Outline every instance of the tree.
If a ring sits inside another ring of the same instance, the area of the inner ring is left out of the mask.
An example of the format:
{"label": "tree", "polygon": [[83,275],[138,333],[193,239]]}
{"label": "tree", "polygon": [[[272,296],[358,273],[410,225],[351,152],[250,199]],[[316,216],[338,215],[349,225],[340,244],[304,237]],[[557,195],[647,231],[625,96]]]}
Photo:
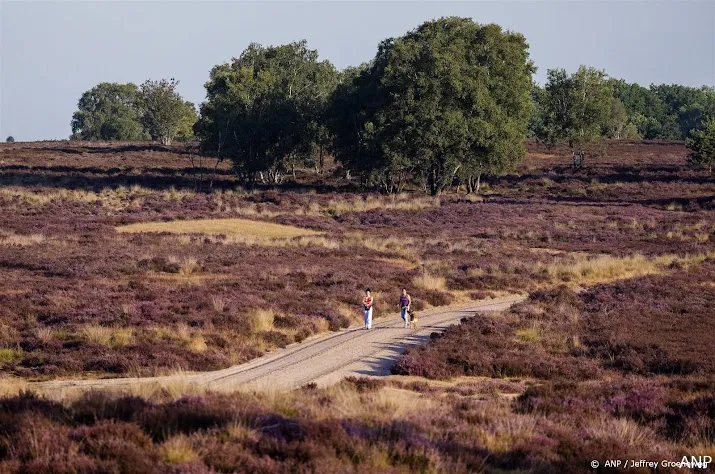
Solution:
{"label": "tree", "polygon": [[[375,148],[376,142],[373,137],[374,131],[374,124],[370,121],[377,111],[377,88],[379,84],[374,75],[373,63],[362,63],[359,67],[347,67],[340,75],[339,83],[331,97],[327,115],[327,122],[333,139],[330,145],[331,151],[347,170],[349,175],[352,171],[362,177],[363,183],[367,185],[375,178],[372,171],[384,168],[386,164],[378,162],[381,157]],[[398,185],[393,180],[385,183],[388,192],[391,185]]]}
{"label": "tree", "polygon": [[707,167],[710,173],[712,173],[712,168],[715,163],[715,118],[711,118],[703,122],[701,129],[691,131],[690,136],[686,141],[686,145],[691,151],[689,157],[692,162]]}
{"label": "tree", "polygon": [[194,126],[198,120],[198,115],[195,107],[192,102],[186,101],[182,110],[181,117],[177,130],[176,139],[183,141],[193,140],[195,137],[193,129]]}
{"label": "tree", "polygon": [[624,133],[628,124],[628,116],[624,106],[620,101],[614,97],[611,97],[610,110],[606,133],[610,138],[619,139],[624,138]]}
{"label": "tree", "polygon": [[383,41],[374,60],[354,78],[340,87],[335,98],[344,108],[335,125],[337,158],[344,164],[362,171],[365,181],[379,184],[388,192],[398,191],[409,174],[419,178],[433,195],[439,195],[458,175],[465,179],[478,179],[483,172],[498,173],[510,168],[524,156],[523,142],[531,110],[530,103],[531,78],[534,68],[528,56],[528,46],[522,35],[504,31],[497,25],[479,25],[466,18],[451,17],[427,22],[402,37]]}
{"label": "tree", "polygon": [[529,122],[528,129],[528,134],[529,138],[538,138],[543,133],[544,123],[543,121],[545,114],[544,106],[546,102],[546,93],[544,88],[535,83],[534,83],[531,90],[532,112]]}
{"label": "tree", "polygon": [[630,121],[637,128],[640,135],[647,139],[685,140],[691,130],[699,128],[700,124],[704,118],[715,113],[715,89],[708,87],[697,88],[678,85],[657,85],[651,84],[648,89],[637,84],[629,84],[622,80],[610,79],[609,83],[613,86],[614,96],[623,103]]}
{"label": "tree", "polygon": [[572,159],[574,169],[583,165],[586,145],[598,139],[601,135],[601,129],[607,125],[611,110],[612,90],[606,79],[605,72],[582,65],[576,72],[569,76],[564,69],[553,69],[547,71],[547,83],[545,87],[544,122],[540,138],[551,145],[561,141],[567,142],[572,151]]}
{"label": "tree", "polygon": [[697,88],[679,85],[651,85],[650,88],[654,95],[664,104],[667,116],[672,124],[672,131],[666,139],[685,140],[688,136],[691,130],[698,129],[705,117],[712,116],[715,111],[715,89],[707,87]]}
{"label": "tree", "polygon": [[192,103],[184,101],[176,90],[179,82],[172,78],[168,80],[164,79],[157,81],[147,80],[140,87],[143,111],[142,122],[153,139],[158,139],[163,145],[169,145],[178,136],[189,136],[194,123],[189,123],[195,117],[196,113]]}
{"label": "tree", "polygon": [[8,136],[6,140],[6,142],[11,143],[15,142],[15,140],[13,136]]}
{"label": "tree", "polygon": [[147,139],[148,135],[141,123],[142,108],[138,89],[136,85],[130,83],[126,84],[108,83],[99,84],[83,94],[78,103],[78,109],[73,115],[71,126],[73,133],[71,138],[78,140],[140,140]]}
{"label": "tree", "polygon": [[240,178],[251,184],[259,179],[265,182],[279,183],[287,171],[306,163],[327,146],[329,138],[323,125],[327,101],[338,80],[338,73],[329,61],[318,61],[318,51],[308,49],[305,41],[274,47],[265,47],[252,43],[241,55],[230,63],[214,67],[206,84],[207,100],[201,105],[200,118],[194,130],[201,140],[203,151],[217,155],[217,165],[226,156],[233,160],[234,169]]}

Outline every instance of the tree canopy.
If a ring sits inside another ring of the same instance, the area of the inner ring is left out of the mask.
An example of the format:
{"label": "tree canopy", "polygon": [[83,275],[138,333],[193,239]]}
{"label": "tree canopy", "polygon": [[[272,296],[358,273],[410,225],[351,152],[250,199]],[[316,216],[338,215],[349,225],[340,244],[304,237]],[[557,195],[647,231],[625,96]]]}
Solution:
{"label": "tree canopy", "polygon": [[132,83],[123,84],[103,82],[82,94],[78,104],[78,110],[72,115],[72,139],[81,140],[143,140],[156,139],[165,144],[170,143],[174,138],[189,139],[193,137],[193,126],[197,119],[197,113],[192,103],[183,101],[176,91],[177,81],[176,80],[147,81],[139,87]]}
{"label": "tree canopy", "polygon": [[606,78],[605,72],[591,67],[582,66],[570,76],[564,69],[551,69],[547,71],[547,80],[543,96],[541,127],[537,132],[537,136],[551,144],[562,141],[567,143],[572,149],[574,167],[582,165],[584,158],[584,147],[602,136],[602,129],[607,128],[612,114],[612,89]]}
{"label": "tree canopy", "polygon": [[330,62],[318,60],[318,51],[308,49],[305,40],[286,45],[266,47],[253,43],[237,58],[228,63],[214,67],[206,84],[207,100],[200,107],[200,118],[195,128],[197,135],[201,138],[203,150],[232,159],[237,174],[246,181],[252,183],[261,178],[265,181],[280,182],[285,172],[299,164],[305,164],[315,157],[315,149],[324,147],[327,139],[323,121],[328,99],[338,81],[338,73]]}
{"label": "tree canopy", "polygon": [[427,22],[402,37],[383,41],[370,65],[350,71],[335,94],[333,120],[336,156],[346,166],[362,173],[366,180],[379,183],[389,192],[399,190],[408,174],[416,175],[435,196],[457,176],[471,179],[485,173],[501,173],[513,167],[524,155],[523,141],[531,112],[531,76],[535,68],[529,59],[527,43],[522,35],[504,31],[497,25],[479,25],[469,19],[453,17]]}
{"label": "tree canopy", "polygon": [[148,80],[141,85],[140,90],[142,113],[142,122],[145,128],[152,138],[158,140],[163,144],[168,145],[177,137],[185,139],[190,138],[193,134],[192,128],[197,116],[194,106],[191,102],[184,101],[176,90],[179,81],[171,80],[152,81]]}
{"label": "tree canopy", "polygon": [[142,110],[139,90],[137,86],[131,83],[123,84],[102,82],[83,94],[78,103],[78,109],[74,114],[72,120],[72,138],[83,140],[140,140],[150,138],[141,123]]}
{"label": "tree canopy", "polygon": [[715,117],[709,119],[703,123],[700,129],[692,130],[690,136],[686,142],[687,147],[691,150],[690,158],[691,162],[707,167],[711,173],[712,168],[715,163]]}

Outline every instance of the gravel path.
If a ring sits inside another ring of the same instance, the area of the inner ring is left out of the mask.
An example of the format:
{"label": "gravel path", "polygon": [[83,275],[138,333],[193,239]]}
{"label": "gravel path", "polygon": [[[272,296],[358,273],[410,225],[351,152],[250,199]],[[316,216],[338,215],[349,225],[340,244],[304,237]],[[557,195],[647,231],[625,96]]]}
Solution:
{"label": "gravel path", "polygon": [[391,366],[405,349],[428,341],[430,333],[442,331],[451,325],[459,323],[461,318],[471,316],[476,312],[501,311],[522,300],[523,296],[514,295],[479,303],[437,308],[419,313],[419,327],[415,329],[404,329],[402,321],[397,314],[375,320],[371,330],[353,327],[336,332],[315,336],[304,341],[275,351],[246,363],[217,371],[192,374],[181,374],[159,377],[80,380],[63,380],[29,384],[46,393],[107,388],[135,387],[141,384],[158,385],[183,383],[219,391],[236,389],[240,386],[283,390],[299,387],[307,383],[314,382],[321,386],[332,384],[347,376],[380,376],[389,375]]}

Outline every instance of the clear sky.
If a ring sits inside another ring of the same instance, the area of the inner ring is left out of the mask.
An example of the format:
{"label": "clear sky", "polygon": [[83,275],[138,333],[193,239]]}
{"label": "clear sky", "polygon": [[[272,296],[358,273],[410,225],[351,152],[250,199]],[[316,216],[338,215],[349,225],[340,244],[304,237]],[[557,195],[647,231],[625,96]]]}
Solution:
{"label": "clear sky", "polygon": [[495,23],[525,35],[538,70],[536,80],[542,84],[548,68],[562,67],[573,72],[581,63],[606,70],[609,75],[645,85],[652,83],[676,83],[695,86],[715,85],[715,1],[546,1],[378,2],[356,1],[169,2],[105,1],[40,2],[0,0],[0,140],[11,134],[18,140],[65,139],[71,134],[70,121],[80,95],[101,81],[142,83],[145,79],[177,78],[183,98],[198,104],[205,99],[204,87],[211,67],[237,57],[251,41],[272,46],[306,38],[309,46],[340,68],[371,60],[381,39],[402,35],[427,20],[454,15],[470,17],[480,23]]}

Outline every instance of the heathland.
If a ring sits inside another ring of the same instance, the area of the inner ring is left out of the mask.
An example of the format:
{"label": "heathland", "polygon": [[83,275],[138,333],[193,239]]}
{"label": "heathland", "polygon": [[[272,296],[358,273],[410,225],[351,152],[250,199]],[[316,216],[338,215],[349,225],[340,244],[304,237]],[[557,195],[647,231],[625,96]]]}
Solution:
{"label": "heathland", "polygon": [[[712,353],[712,328],[715,317],[715,181],[709,172],[690,166],[683,142],[611,141],[600,146],[582,169],[572,170],[570,150],[527,143],[527,160],[512,174],[487,179],[479,197],[453,189],[437,198],[412,190],[389,196],[362,192],[327,161],[325,173],[299,168],[295,180],[276,187],[241,188],[226,163],[215,169],[203,162],[191,144],[52,142],[0,144],[0,367],[5,398],[0,400],[0,472],[128,472],[590,472],[591,459],[625,458],[661,460],[715,454],[715,360]],[[400,288],[408,287],[418,309],[492,298],[508,293],[528,292],[530,298],[503,314],[474,316],[403,356],[385,380],[352,379],[330,388],[307,387],[288,393],[185,394],[173,389],[130,395],[92,393],[76,400],[54,401],[23,391],[27,382],[72,377],[141,376],[222,369],[321,332],[340,330],[359,320],[358,302],[365,285],[375,290],[377,316],[392,313]]]}

